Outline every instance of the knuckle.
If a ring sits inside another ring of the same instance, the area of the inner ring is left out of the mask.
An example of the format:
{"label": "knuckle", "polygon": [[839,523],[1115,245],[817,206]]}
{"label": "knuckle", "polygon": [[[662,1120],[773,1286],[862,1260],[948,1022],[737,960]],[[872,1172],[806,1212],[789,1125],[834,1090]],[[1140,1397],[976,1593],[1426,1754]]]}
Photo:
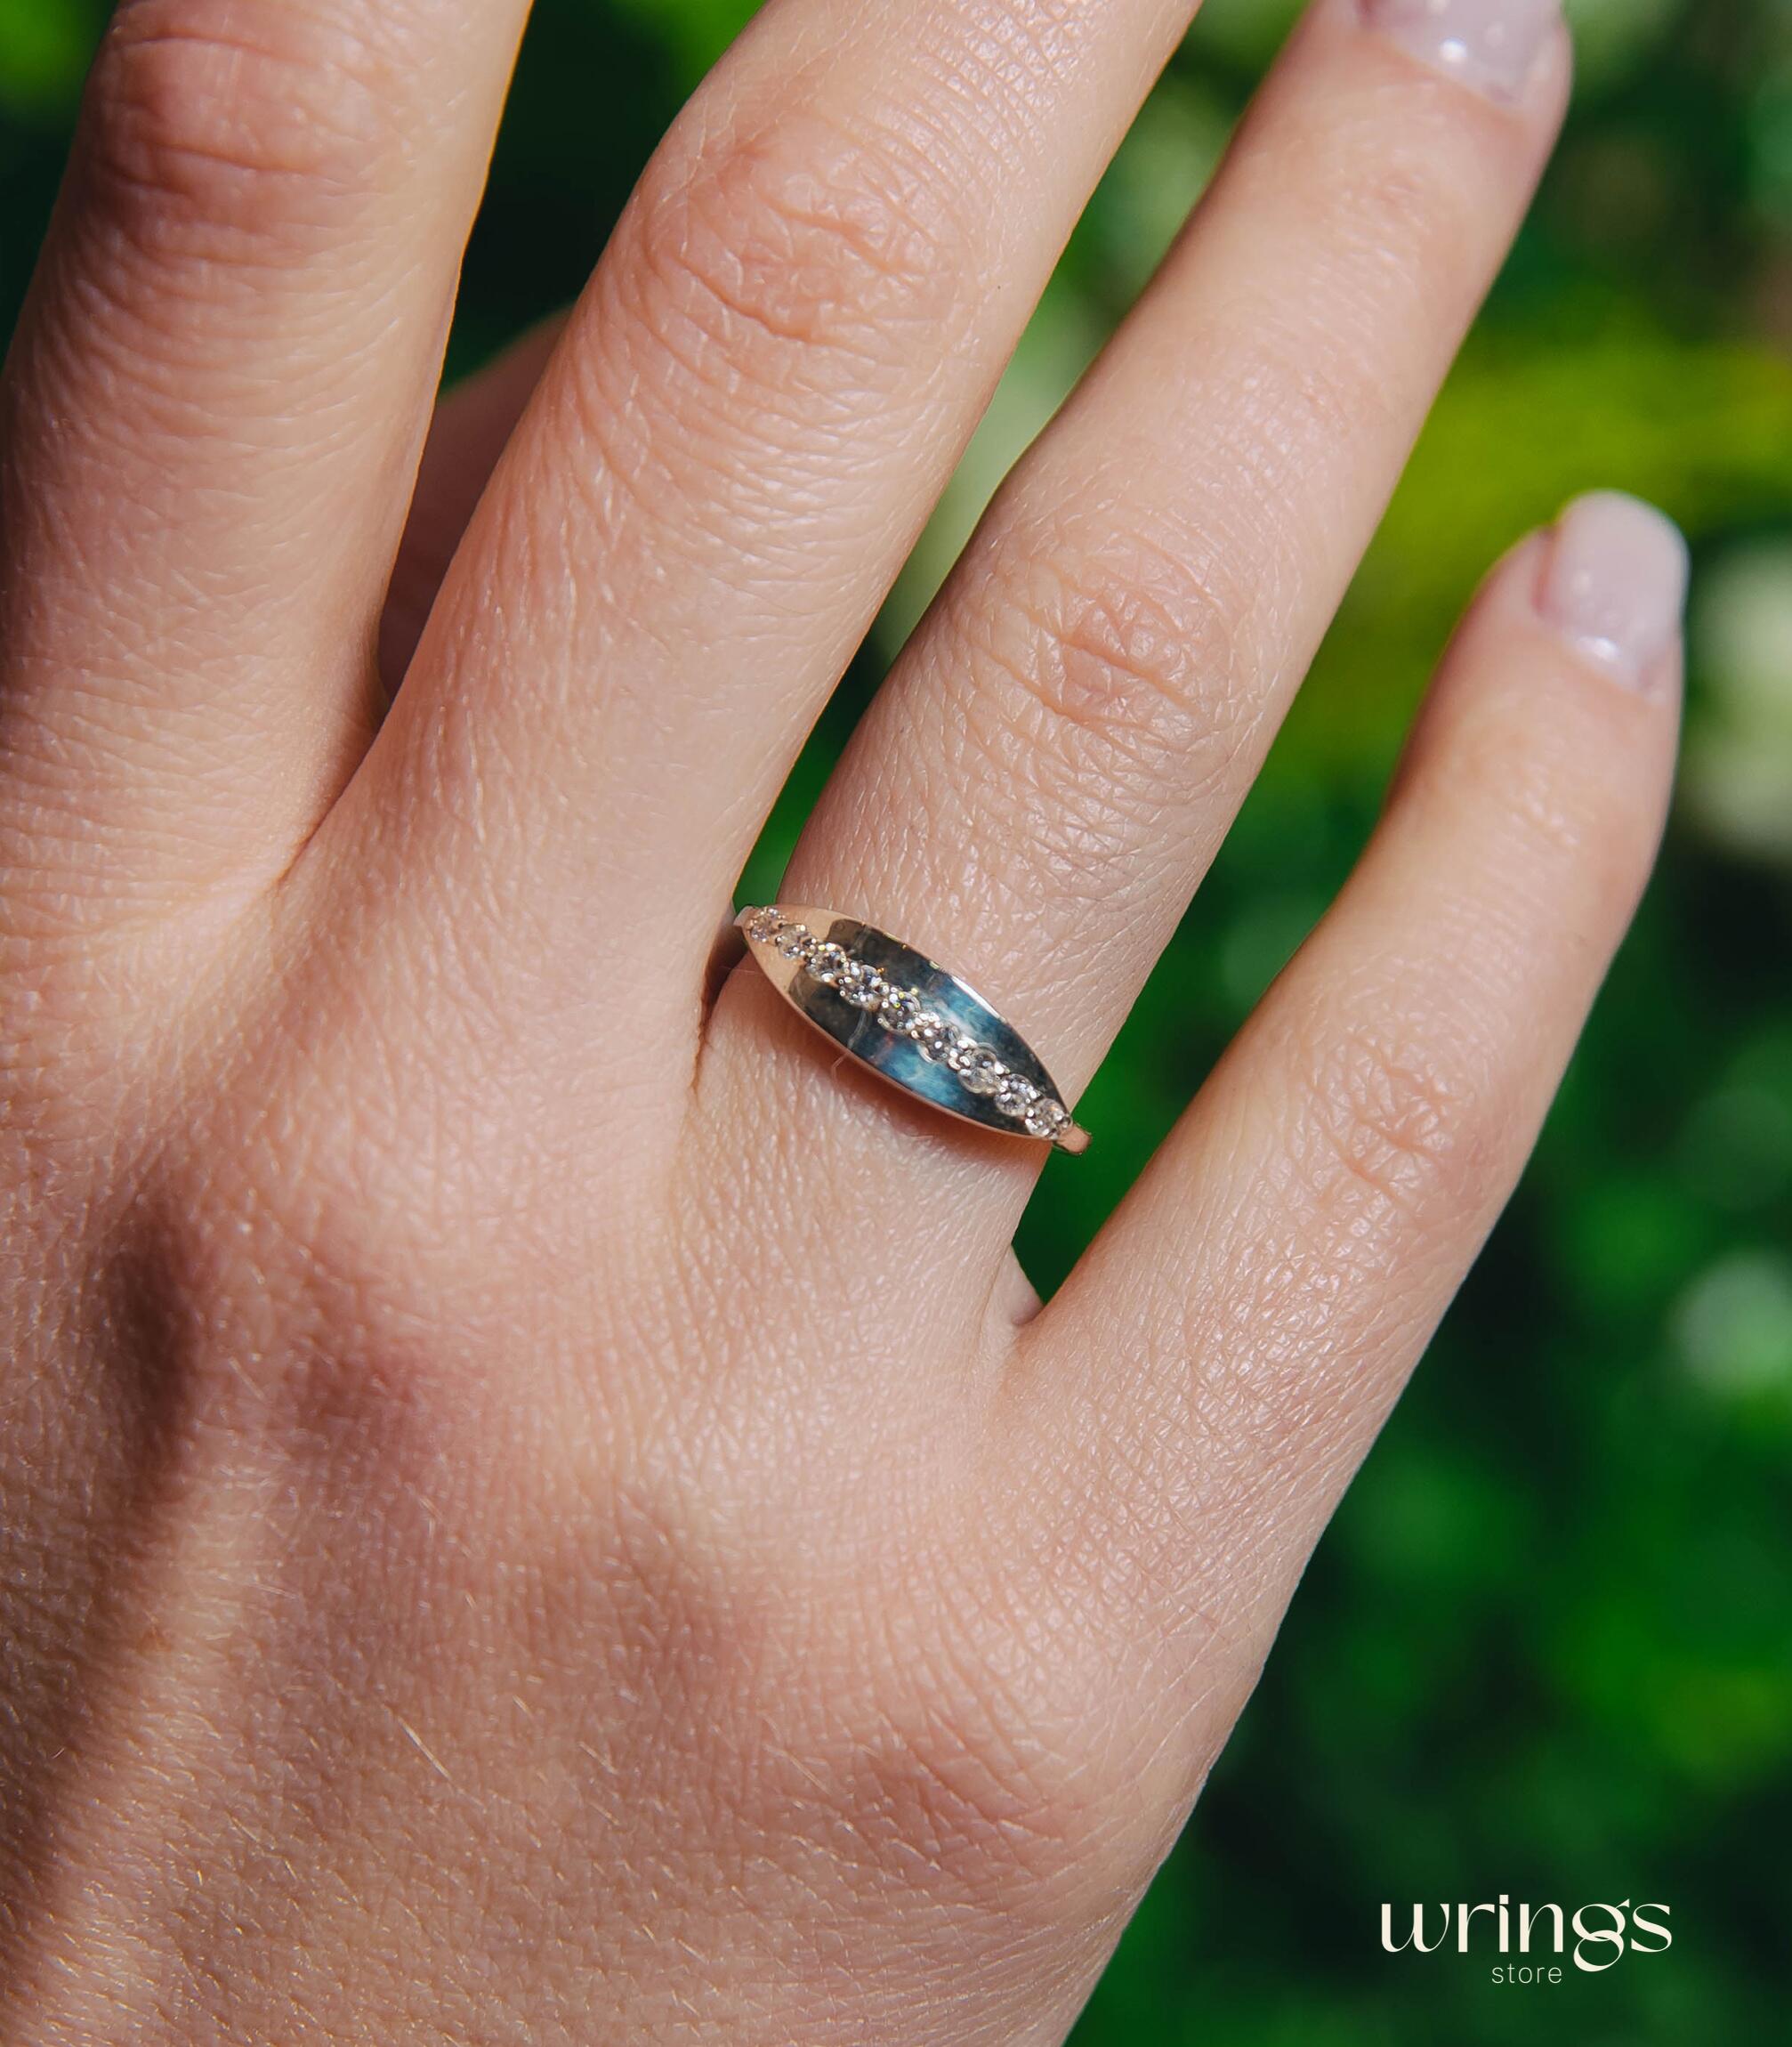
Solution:
{"label": "knuckle", "polygon": [[229,0],[133,0],[116,20],[95,64],[79,169],[85,200],[131,245],[157,254],[248,258],[271,248],[306,251],[340,235],[345,216],[363,204],[401,125],[387,117],[400,72],[347,10],[245,9]]}
{"label": "knuckle", "polygon": [[1010,1616],[966,1604],[963,1591],[947,1602],[962,1609],[933,1638],[931,1648],[883,1678],[877,1710],[852,1740],[859,1760],[847,1784],[853,1808],[868,1816],[868,1834],[912,1863],[917,1853],[939,1883],[958,1896],[1012,1915],[1018,1897],[1044,1925],[1079,1919],[1088,1909],[1086,1886],[1110,1881],[1130,1852],[1134,1807],[1126,1795],[1140,1780],[1126,1743],[1115,1737],[1116,1663],[1108,1631],[1082,1616],[1062,1615],[1019,1641]]}
{"label": "knuckle", "polygon": [[1605,931],[1631,906],[1652,862],[1658,821],[1632,751],[1611,728],[1610,713],[1624,707],[1571,686],[1554,687],[1548,716],[1539,716],[1529,687],[1490,694],[1482,715],[1465,721],[1448,771],[1459,808],[1494,821],[1498,856],[1508,877],[1527,881],[1548,903],[1558,924],[1570,918],[1593,935]]}
{"label": "knuckle", "polygon": [[1337,246],[1346,259],[1356,257],[1370,278],[1398,295],[1427,299],[1461,279],[1465,286],[1481,241],[1475,231],[1481,212],[1434,150],[1420,155],[1390,143],[1384,132],[1369,135],[1336,187]]}
{"label": "knuckle", "polygon": [[1477,141],[1465,156],[1465,131],[1458,119],[1441,130],[1430,123],[1390,125],[1378,106],[1369,117],[1343,123],[1293,147],[1279,170],[1283,192],[1296,198],[1326,260],[1316,279],[1320,297],[1332,300],[1331,327],[1342,333],[1368,333],[1399,320],[1414,336],[1457,323],[1484,288],[1488,247],[1489,195]]}
{"label": "knuckle", "polygon": [[1339,1023],[1335,1013],[1306,1028],[1294,1064],[1297,1078],[1292,1156],[1310,1207],[1329,1236],[1368,1245],[1379,1226],[1408,1228],[1457,1213],[1486,1173],[1488,1075],[1480,1069],[1471,1038],[1433,1019],[1408,1022],[1372,998],[1362,1006],[1384,1013],[1379,1023]]}
{"label": "knuckle", "polygon": [[1260,499],[1266,539],[1299,546],[1304,557],[1324,558],[1321,505],[1314,501],[1312,480],[1336,472],[1340,457],[1362,449],[1403,445],[1409,437],[1404,392],[1376,350],[1351,345],[1340,331],[1361,321],[1338,318],[1317,336],[1308,313],[1266,309],[1245,355],[1253,432],[1249,485]]}
{"label": "knuckle", "polygon": [[1016,556],[1025,565],[1005,578],[995,602],[952,614],[969,659],[951,663],[956,687],[964,692],[962,725],[973,743],[999,756],[1005,778],[1037,812],[1038,829],[1127,842],[1169,803],[1183,809],[1221,788],[1230,776],[1248,699],[1239,682],[1247,605],[1206,548],[1136,539],[1088,549],[1021,537]]}
{"label": "knuckle", "polygon": [[988,1897],[1023,1888],[1029,1894],[1077,1857],[1075,1831],[1063,1807],[1061,1786],[1041,1784],[1037,1758],[944,1720],[932,1725],[916,1715],[871,1735],[856,1732],[851,1745],[863,1761],[850,1773],[844,1802],[860,1814],[870,1846],[919,1861],[937,1881],[959,1892]]}
{"label": "knuckle", "polygon": [[960,323],[976,265],[970,234],[937,174],[910,142],[891,133],[849,138],[819,116],[784,121],[697,155],[673,151],[650,169],[634,204],[633,224],[622,247],[625,291],[657,346],[694,374],[749,378],[761,389],[791,401],[844,397],[872,377],[910,372],[924,336],[930,357],[939,348],[940,330]]}
{"label": "knuckle", "polygon": [[1474,299],[1481,287],[1482,251],[1488,208],[1484,193],[1472,193],[1464,180],[1440,167],[1433,153],[1418,158],[1405,154],[1393,156],[1365,182],[1359,204],[1371,249],[1405,252],[1384,256],[1394,284],[1441,318],[1447,309]]}

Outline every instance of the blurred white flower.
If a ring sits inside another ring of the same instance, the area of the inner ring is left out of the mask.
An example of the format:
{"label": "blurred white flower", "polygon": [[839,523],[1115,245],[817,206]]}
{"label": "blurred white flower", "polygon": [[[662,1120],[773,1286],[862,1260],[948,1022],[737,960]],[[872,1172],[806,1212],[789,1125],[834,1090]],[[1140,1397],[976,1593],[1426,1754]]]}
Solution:
{"label": "blurred white flower", "polygon": [[1770,1250],[1736,1252],[1711,1266],[1691,1284],[1675,1313],[1674,1324],[1677,1347],[1688,1375],[1714,1393],[1739,1398],[1792,1388],[1792,1258]]}
{"label": "blurred white flower", "polygon": [[1792,862],[1792,537],[1741,546],[1703,576],[1692,622],[1692,661],[1704,684],[1704,703],[1689,733],[1683,793],[1689,812],[1705,829],[1736,852]]}

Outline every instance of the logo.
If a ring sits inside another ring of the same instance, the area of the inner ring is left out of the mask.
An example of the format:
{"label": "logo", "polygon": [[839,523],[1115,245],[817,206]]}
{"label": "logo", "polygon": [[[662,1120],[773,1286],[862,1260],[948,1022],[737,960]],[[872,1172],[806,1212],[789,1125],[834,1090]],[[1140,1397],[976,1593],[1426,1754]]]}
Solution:
{"label": "logo", "polygon": [[1672,1946],[1668,1905],[1653,1903],[1586,1904],[1567,1913],[1559,1904],[1514,1904],[1505,1893],[1495,1903],[1439,1905],[1435,1919],[1428,1904],[1413,1904],[1409,1922],[1401,1907],[1401,1937],[1396,1938],[1396,1906],[1384,1903],[1381,1909],[1381,1945],[1389,1953],[1433,1954],[1452,1945],[1456,1953],[1546,1958],[1495,1964],[1490,1978],[1494,1984],[1562,1983],[1566,1962],[1585,1974],[1602,1973],[1629,1955],[1663,1954]]}

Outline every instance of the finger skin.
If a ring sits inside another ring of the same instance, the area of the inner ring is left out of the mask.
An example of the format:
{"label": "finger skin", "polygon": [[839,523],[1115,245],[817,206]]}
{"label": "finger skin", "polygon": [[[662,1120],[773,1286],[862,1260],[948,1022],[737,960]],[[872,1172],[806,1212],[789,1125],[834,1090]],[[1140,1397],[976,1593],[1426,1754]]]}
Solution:
{"label": "finger skin", "polygon": [[[365,775],[312,850],[330,870],[391,894],[387,820],[407,817],[400,855],[459,931],[471,971],[513,981],[528,1007],[618,991],[654,1007],[631,1020],[689,1067],[696,1049],[703,963],[740,869],[805,734],[864,635],[970,433],[1089,192],[1192,9],[1184,0],[1119,0],[1085,9],[1046,0],[930,0],[894,8],[847,0],[778,0],[713,75],[647,172],[482,505]],[[489,896],[499,916],[480,933],[470,911]]]}
{"label": "finger skin", "polygon": [[565,325],[563,316],[553,316],[518,338],[488,364],[446,393],[435,410],[381,622],[380,671],[384,695],[390,700],[403,680],[443,579],[513,431],[534,394]]}
{"label": "finger skin", "polygon": [[[1008,1017],[1074,1097],[1105,1050],[1220,844],[1357,563],[1468,320],[1505,252],[1554,135],[1566,89],[1568,51],[1558,32],[1520,101],[1487,101],[1373,32],[1352,0],[1320,0],[1273,72],[1215,186],[1149,295],[997,501],[914,646],[869,712],[806,829],[780,894],[864,917],[962,974]],[[1037,1149],[997,1137],[973,1145],[876,1083],[845,1086],[749,970],[723,990],[699,1074],[699,1130],[756,1129],[746,1171],[800,1130],[816,1192],[814,1228],[930,1256],[936,1203],[957,1215],[956,1283],[981,1299],[1005,1258],[1039,1167]]]}
{"label": "finger skin", "polygon": [[125,0],[96,59],[69,174],[0,399],[8,576],[0,586],[6,774],[0,781],[0,857],[47,915],[82,925],[164,914],[268,881],[285,869],[358,760],[372,728],[374,635],[434,389],[458,269],[523,16],[526,0]]}
{"label": "finger skin", "polygon": [[1507,250],[1559,125],[1569,54],[1558,30],[1518,102],[1491,102],[1420,64],[1369,28],[1355,0],[1320,0],[1271,76],[1211,193],[1144,303],[993,508],[957,575],[866,721],[807,829],[783,890],[791,901],[843,904],[928,951],[974,949],[967,969],[1019,1017],[1063,1084],[1080,1088],[1107,1048],[1215,854],[1352,574],[1471,317]]}
{"label": "finger skin", "polygon": [[1086,1570],[1125,1558],[1117,1631],[1173,1647],[1195,1622],[1222,1645],[1225,1675],[1176,1751],[1180,1768],[1198,1769],[1243,1699],[1309,1553],[1512,1189],[1652,862],[1670,786],[1677,724],[1679,643],[1653,663],[1647,690],[1623,687],[1538,615],[1552,544],[1534,539],[1497,570],[1449,655],[1372,845],[1335,909],[1270,995],[1108,1229],[1023,1340],[1011,1386],[1015,1492]]}

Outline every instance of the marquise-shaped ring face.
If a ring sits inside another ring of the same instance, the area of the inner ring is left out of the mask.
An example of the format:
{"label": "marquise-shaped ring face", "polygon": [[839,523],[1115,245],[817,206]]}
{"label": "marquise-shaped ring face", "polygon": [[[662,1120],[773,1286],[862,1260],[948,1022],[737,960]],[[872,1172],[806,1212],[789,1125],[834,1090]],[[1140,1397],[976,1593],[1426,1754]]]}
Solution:
{"label": "marquise-shaped ring face", "polygon": [[758,966],[796,1010],[854,1058],[896,1086],[948,1113],[1004,1134],[1033,1137],[1075,1154],[1086,1149],[1089,1136],[1074,1123],[1054,1082],[1027,1043],[966,983],[902,943],[867,924],[822,909],[782,907],[745,910],[738,920]]}

